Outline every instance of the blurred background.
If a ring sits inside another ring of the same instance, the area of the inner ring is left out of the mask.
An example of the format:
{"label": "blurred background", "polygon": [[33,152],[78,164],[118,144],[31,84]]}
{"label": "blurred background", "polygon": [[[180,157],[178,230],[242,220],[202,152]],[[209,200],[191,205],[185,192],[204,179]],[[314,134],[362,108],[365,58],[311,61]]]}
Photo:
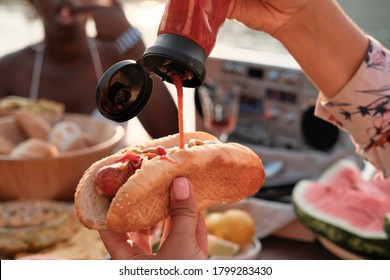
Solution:
{"label": "blurred background", "polygon": [[[42,37],[42,32],[41,27],[38,21],[34,21],[29,15],[28,6],[25,5],[25,0],[0,0],[0,55],[23,46]],[[340,4],[354,21],[368,33],[382,42],[385,46],[390,47],[390,1],[386,0],[374,0],[370,1],[362,0],[356,0],[352,1],[344,0],[338,0]],[[286,53],[285,49],[266,34],[250,30],[233,21],[227,21],[224,25],[219,33],[218,44],[223,44],[258,50],[282,53]],[[166,0],[122,0],[126,13],[130,20],[144,32],[146,43],[151,44],[155,38],[155,33],[163,11]],[[93,32],[93,26],[91,25],[91,32]]]}
{"label": "blurred background", "polygon": [[[215,63],[217,67],[219,62],[229,68],[230,62],[236,59],[241,60],[240,55],[245,54],[245,60],[253,63],[263,73],[275,74],[276,64],[272,60],[270,68],[260,68],[266,65],[268,57],[274,55],[278,56],[278,60],[283,62],[292,60],[285,48],[277,41],[267,34],[249,29],[235,21],[227,20],[222,27],[218,35],[216,47],[211,55],[217,56],[220,47],[243,49],[247,51],[228,52],[227,57]],[[43,33],[41,22],[35,19],[26,0],[0,0],[0,56],[23,47],[31,43],[41,40]],[[338,0],[346,12],[363,30],[383,43],[386,47],[390,48],[390,0],[356,0],[352,1],[344,0]],[[120,0],[123,5],[126,14],[131,23],[139,28],[143,35],[144,40],[147,46],[152,45],[156,38],[157,29],[165,6],[166,0]],[[194,89],[186,88],[184,97],[184,130],[191,131],[200,128],[194,98]],[[265,95],[261,91],[266,90],[269,86],[266,81],[258,83],[253,79],[247,82],[253,85],[253,92],[246,93],[261,106],[260,111],[277,109],[281,106],[285,108],[284,103],[274,100],[267,100],[270,105],[264,105]],[[310,91],[307,97],[303,98],[304,102],[300,101],[297,105],[291,106],[286,109],[299,111],[294,115],[298,120],[294,122],[298,128],[301,111],[307,111],[312,115],[312,106],[315,102],[317,90],[305,82],[308,88],[299,88],[297,94],[302,96],[302,92]],[[138,120],[134,118],[128,123],[132,131],[138,131],[126,140],[130,145],[144,141],[148,136]],[[260,122],[256,130],[268,123],[266,119],[263,123],[260,119],[264,116],[253,115],[249,120],[249,124],[239,124],[238,128],[247,129],[251,137],[254,131],[251,127],[255,119]],[[223,85],[223,79],[230,80],[232,76],[225,78],[223,73],[218,71],[208,71],[208,75],[218,80]],[[281,126],[280,128],[272,128],[273,134],[267,132],[265,138],[270,139],[274,136],[281,135],[285,128]],[[282,66],[286,71],[279,72],[281,77],[287,73],[288,78],[292,75],[298,79],[294,71],[289,71],[291,64]],[[282,145],[291,147],[291,140],[300,143],[305,136],[298,135],[290,137],[289,142]],[[274,90],[279,90],[287,85],[283,79],[279,83],[274,85]],[[89,34],[94,35],[95,29],[92,20],[87,26]],[[173,85],[166,84],[176,102],[176,92]],[[309,104],[310,109],[297,107],[305,102]],[[269,143],[265,146],[281,146],[274,143]],[[251,142],[260,143],[257,139]],[[292,88],[293,92],[298,89]],[[219,75],[217,78],[212,75]]]}
{"label": "blurred background", "polygon": [[[42,38],[42,27],[39,21],[34,19],[25,0],[0,0],[0,56],[8,52],[21,48],[29,43],[37,41]],[[382,42],[385,46],[390,47],[390,1],[386,0],[374,0],[370,1],[362,0],[356,0],[352,1],[344,0],[338,0],[340,4],[355,22],[368,33]],[[223,45],[288,55],[287,51],[278,42],[268,35],[263,33],[251,30],[234,21],[226,21],[218,35],[217,45]],[[132,23],[138,27],[142,32],[147,46],[151,45],[154,41],[156,37],[156,33],[166,1],[162,0],[120,0],[123,4],[126,14]],[[185,101],[188,108],[187,111],[189,116],[194,116],[192,99],[189,98]],[[194,128],[194,120],[189,117],[186,119],[186,127],[189,131]],[[92,35],[94,31],[93,24],[88,25],[89,31]]]}
{"label": "blurred background", "polygon": [[[30,43],[38,41],[42,38],[43,34],[41,23],[32,16],[30,8],[26,0],[0,0],[0,56],[11,51],[21,48]],[[362,0],[356,0],[352,1],[344,0],[338,0],[340,4],[355,22],[369,34],[381,41],[385,46],[390,47],[390,19],[389,15],[390,7],[390,1],[386,0],[374,0],[370,1]],[[217,42],[217,46],[222,46],[235,47],[258,51],[280,54],[288,56],[287,51],[278,42],[268,35],[263,33],[251,30],[234,21],[227,20],[218,34]],[[153,44],[166,1],[162,0],[120,0],[123,4],[126,14],[130,21],[140,29],[142,33],[147,46]],[[188,98],[184,100],[185,113],[185,130],[194,130],[196,126],[194,117],[195,113],[193,98]],[[139,138],[128,140],[137,142],[147,137],[137,119],[133,119],[130,124],[140,131]],[[88,30],[92,35],[95,31],[92,21],[88,26]],[[168,84],[174,98],[176,101],[176,95],[173,86]],[[188,95],[192,94],[193,90],[187,89]]]}
{"label": "blurred background", "polygon": [[[35,19],[26,0],[0,0],[0,56],[23,47],[29,44],[40,40],[43,36],[41,22]],[[383,43],[386,47],[390,48],[390,1],[386,0],[356,0],[352,1],[344,0],[338,0],[340,4],[351,18],[365,31]],[[249,56],[260,57],[263,52],[289,57],[288,53],[281,44],[267,34],[249,29],[234,21],[227,20],[218,34],[216,48],[223,46],[246,49],[252,51]],[[127,16],[132,24],[136,26],[141,30],[146,45],[150,46],[155,41],[157,29],[165,6],[166,0],[121,0]],[[195,120],[196,110],[194,104],[193,89],[185,89],[186,96],[184,100],[185,114],[184,122],[185,130],[190,131],[196,129],[197,125]],[[139,142],[148,136],[136,118],[128,123],[140,132],[127,140],[130,144]],[[95,31],[94,25],[91,21],[87,26],[89,34],[93,35]],[[167,85],[176,101],[176,93],[174,88],[171,84]],[[230,58],[234,59],[239,53],[229,54]]]}

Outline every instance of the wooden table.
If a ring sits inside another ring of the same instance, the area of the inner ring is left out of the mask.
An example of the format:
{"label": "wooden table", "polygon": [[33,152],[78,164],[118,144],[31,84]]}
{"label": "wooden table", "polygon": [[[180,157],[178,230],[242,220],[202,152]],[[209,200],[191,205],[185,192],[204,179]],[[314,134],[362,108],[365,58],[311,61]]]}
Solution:
{"label": "wooden table", "polygon": [[271,236],[261,240],[262,246],[262,250],[260,254],[259,259],[264,260],[335,260],[340,259],[325,248],[317,241],[311,242],[305,242]]}

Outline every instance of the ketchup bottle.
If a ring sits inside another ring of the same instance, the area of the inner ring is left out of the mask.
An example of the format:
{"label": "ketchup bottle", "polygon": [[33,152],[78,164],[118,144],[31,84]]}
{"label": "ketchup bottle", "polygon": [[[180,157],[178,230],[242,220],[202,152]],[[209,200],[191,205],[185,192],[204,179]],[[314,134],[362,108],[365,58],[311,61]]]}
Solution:
{"label": "ketchup bottle", "polygon": [[182,80],[182,87],[197,87],[203,84],[206,74],[206,61],[215,44],[218,31],[225,20],[231,0],[168,0],[158,29],[157,38],[154,45],[146,49],[142,57],[137,62],[129,60],[120,62],[108,69],[99,82],[96,93],[96,101],[98,109],[106,118],[120,122],[128,120],[134,117],[143,109],[150,97],[152,89],[152,81],[150,77],[153,73],[159,76],[165,81],[173,83],[172,74],[180,76]]}
{"label": "ketchup bottle", "polygon": [[158,36],[155,44],[146,50],[141,60],[142,65],[149,71],[158,75],[168,82],[172,82],[170,75],[171,72],[177,72],[183,77],[183,87],[199,87],[203,82],[206,75],[205,63],[215,44],[218,31],[220,27],[225,20],[228,10],[230,4],[230,0],[169,0],[166,5],[158,30]]}

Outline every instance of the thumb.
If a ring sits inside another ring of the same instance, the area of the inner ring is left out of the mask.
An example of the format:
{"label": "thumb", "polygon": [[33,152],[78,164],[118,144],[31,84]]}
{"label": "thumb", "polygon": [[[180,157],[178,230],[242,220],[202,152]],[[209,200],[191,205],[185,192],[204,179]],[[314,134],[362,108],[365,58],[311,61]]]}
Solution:
{"label": "thumb", "polygon": [[176,178],[173,182],[171,189],[170,198],[170,221],[171,225],[170,232],[175,234],[178,233],[188,236],[194,235],[196,227],[198,215],[197,202],[193,191],[192,184],[185,178]]}
{"label": "thumb", "polygon": [[166,223],[162,240],[163,241],[162,250],[164,253],[164,247],[171,249],[177,247],[177,252],[183,251],[182,248],[187,248],[188,256],[175,256],[178,258],[191,258],[195,255],[203,255],[207,256],[207,229],[204,222],[203,217],[199,214],[196,200],[192,185],[186,178],[176,178],[173,182],[170,194],[170,217]]}

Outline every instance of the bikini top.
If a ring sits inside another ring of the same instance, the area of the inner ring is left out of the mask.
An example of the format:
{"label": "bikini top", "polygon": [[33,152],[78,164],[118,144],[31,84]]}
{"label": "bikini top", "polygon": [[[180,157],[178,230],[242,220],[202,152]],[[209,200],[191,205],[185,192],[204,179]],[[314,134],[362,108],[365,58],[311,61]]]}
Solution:
{"label": "bikini top", "polygon": [[[32,48],[35,50],[35,55],[33,67],[32,80],[29,94],[29,98],[33,99],[37,99],[39,94],[39,88],[42,68],[43,64],[44,52],[45,47],[43,43],[36,45]],[[97,80],[98,82],[103,73],[103,69],[99,52],[97,48],[96,41],[92,39],[88,39],[88,47],[90,51],[91,56]]]}
{"label": "bikini top", "polygon": [[[33,46],[36,53],[34,60],[32,79],[29,96],[32,99],[37,99],[39,94],[39,87],[41,75],[42,65],[43,67],[44,48],[44,44],[43,43]],[[95,72],[96,77],[98,82],[103,74],[103,69],[100,56],[97,48],[96,41],[92,39],[88,40],[88,45],[90,52]],[[114,123],[113,121],[108,120],[96,109],[90,114],[95,118],[106,121]],[[119,145],[126,146],[127,144],[127,138],[123,137]],[[120,125],[127,131],[128,127],[126,122],[120,123]]]}

